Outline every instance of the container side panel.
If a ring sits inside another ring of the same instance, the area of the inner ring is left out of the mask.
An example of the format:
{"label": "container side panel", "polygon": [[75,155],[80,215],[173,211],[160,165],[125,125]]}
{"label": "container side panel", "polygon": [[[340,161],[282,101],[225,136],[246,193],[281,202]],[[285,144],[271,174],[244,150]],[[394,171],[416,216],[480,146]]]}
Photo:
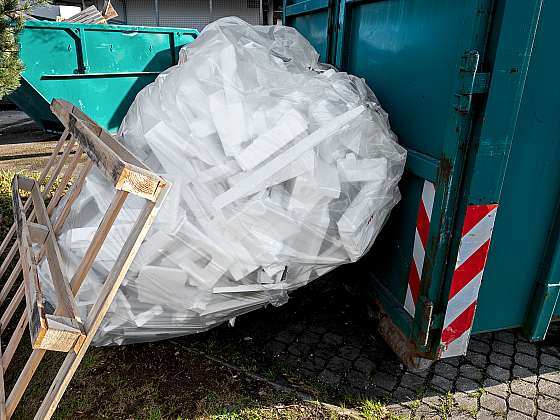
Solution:
{"label": "container side panel", "polygon": [[449,113],[450,93],[458,75],[454,73],[458,55],[463,53],[461,43],[465,29],[464,24],[465,1],[409,0],[386,0],[346,6],[351,22],[348,32],[346,66],[349,72],[365,78],[390,116],[391,124],[403,145],[439,159],[443,148],[444,131]]}
{"label": "container side panel", "polygon": [[[474,332],[488,331],[523,326],[533,298],[535,287],[546,268],[542,266],[547,247],[558,238],[549,238],[560,193],[560,97],[560,86],[557,81],[560,58],[555,52],[557,40],[560,36],[560,30],[556,17],[560,15],[560,2],[549,1],[544,3],[535,40],[532,57],[511,150],[486,270],[480,292],[479,303],[473,328]],[[500,306],[498,311],[495,304],[499,299]]]}
{"label": "container side panel", "polygon": [[27,22],[20,39],[22,60],[25,66],[22,85],[12,96],[13,101],[45,128],[52,129],[58,127],[58,121],[50,111],[49,105],[53,98],[64,99],[77,105],[101,125],[111,131],[116,131],[134,98],[139,91],[154,80],[157,75],[177,62],[179,48],[193,41],[198,34],[196,30],[165,28],[147,28],[130,26],[69,24],[52,22],[32,22]]}
{"label": "container side panel", "polygon": [[319,62],[328,62],[328,39],[326,30],[328,22],[328,12],[326,11],[316,12],[316,13],[297,16],[291,19],[288,17],[289,25],[293,27],[303,34],[317,51],[320,55]]}
{"label": "container side panel", "polygon": [[139,72],[149,71],[154,72],[160,72],[174,64],[171,42],[169,34],[163,33],[118,32],[108,31],[86,31],[87,40],[88,56],[90,63],[89,72],[94,73]]}

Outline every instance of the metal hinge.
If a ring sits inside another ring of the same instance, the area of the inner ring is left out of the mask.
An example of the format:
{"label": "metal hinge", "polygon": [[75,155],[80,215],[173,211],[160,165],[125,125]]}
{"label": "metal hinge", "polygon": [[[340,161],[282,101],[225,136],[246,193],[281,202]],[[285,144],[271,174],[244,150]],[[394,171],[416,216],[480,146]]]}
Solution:
{"label": "metal hinge", "polygon": [[459,75],[460,85],[456,94],[457,100],[455,107],[456,110],[461,113],[468,113],[471,107],[472,95],[477,94],[483,94],[488,92],[490,77],[490,73],[481,73],[477,72],[480,59],[480,55],[478,51],[471,51],[466,53],[462,57],[462,62]]}

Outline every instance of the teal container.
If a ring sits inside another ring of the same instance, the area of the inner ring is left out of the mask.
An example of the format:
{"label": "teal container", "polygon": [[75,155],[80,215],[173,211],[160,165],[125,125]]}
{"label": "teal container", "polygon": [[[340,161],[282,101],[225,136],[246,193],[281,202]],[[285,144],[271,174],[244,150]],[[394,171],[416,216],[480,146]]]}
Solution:
{"label": "teal container", "polygon": [[60,129],[59,123],[48,107],[53,98],[64,99],[78,106],[101,125],[110,131],[116,131],[137,93],[156,78],[158,74],[177,63],[180,48],[196,39],[199,33],[194,29],[163,28],[114,25],[78,24],[44,21],[27,21],[20,37],[21,59],[26,69],[22,73],[21,86],[9,98],[45,129]]}
{"label": "teal container", "polygon": [[465,354],[471,334],[520,327],[531,340],[543,340],[552,319],[560,314],[557,302],[560,285],[560,88],[556,80],[560,58],[554,53],[560,30],[555,22],[560,13],[560,1],[550,0],[284,0],[285,23],[298,29],[319,50],[322,60],[366,79],[389,114],[391,126],[408,152],[407,169],[400,185],[403,197],[371,251],[358,264],[356,272],[381,314],[380,332],[408,364],[419,365],[423,359],[435,359]]}

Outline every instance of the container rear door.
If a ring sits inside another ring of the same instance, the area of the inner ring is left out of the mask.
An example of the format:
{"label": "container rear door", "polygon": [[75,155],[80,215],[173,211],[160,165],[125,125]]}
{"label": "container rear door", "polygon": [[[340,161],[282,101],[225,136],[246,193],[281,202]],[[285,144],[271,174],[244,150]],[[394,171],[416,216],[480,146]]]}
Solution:
{"label": "container rear door", "polygon": [[310,41],[313,46],[319,53],[321,62],[331,62],[333,38],[332,37],[332,28],[335,10],[334,9],[334,0],[284,0],[284,24],[295,28]]}
{"label": "container rear door", "polygon": [[451,236],[457,207],[462,171],[469,145],[470,133],[476,102],[474,95],[485,93],[489,75],[481,71],[481,59],[484,55],[493,2],[489,0],[391,0],[373,1],[341,0],[338,16],[334,62],[340,69],[365,78],[389,115],[391,126],[408,152],[407,169],[400,185],[402,198],[370,252],[360,262],[360,271],[368,274],[370,289],[395,326],[394,333],[404,337],[419,357],[434,358],[440,354],[439,341],[430,335],[433,329],[441,328],[447,303],[444,291]]}

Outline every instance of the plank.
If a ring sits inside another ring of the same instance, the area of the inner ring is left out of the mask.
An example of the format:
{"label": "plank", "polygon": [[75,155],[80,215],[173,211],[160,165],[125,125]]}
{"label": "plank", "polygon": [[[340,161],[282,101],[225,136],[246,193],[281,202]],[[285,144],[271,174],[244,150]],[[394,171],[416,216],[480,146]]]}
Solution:
{"label": "plank", "polygon": [[82,346],[77,351],[68,353],[34,419],[50,419],[54,412],[64,392],[91,343],[120,286],[124,277],[151,225],[167,193],[168,187],[163,185],[158,192],[157,202],[147,202],[144,206],[140,215],[136,222],[132,231],[125,243],[113,268],[109,274],[98,298],[85,321],[85,326],[87,334]]}
{"label": "plank", "polygon": [[[0,372],[0,420],[6,420],[7,416],[5,402],[6,397],[5,392],[4,376],[2,372]],[[1,338],[0,341],[0,360],[2,360],[2,349]]]}
{"label": "plank", "polygon": [[100,224],[94,235],[88,248],[85,254],[77,268],[70,282],[70,286],[73,293],[76,294],[91,268],[99,251],[120,211],[128,195],[128,193],[124,191],[118,191],[106,211]]}
{"label": "plank", "polygon": [[78,142],[90,159],[113,185],[117,189],[129,192],[146,199],[154,201],[157,188],[162,179],[151,171],[145,169],[124,161],[109,145],[94,134],[87,125],[72,114],[69,114],[69,130],[72,135]]}
{"label": "plank", "polygon": [[66,187],[69,183],[82,157],[83,152],[82,148],[78,145],[75,155],[62,178],[60,183],[58,187],[51,198],[47,207],[47,211],[50,216],[56,206],[59,202],[63,194]]}

